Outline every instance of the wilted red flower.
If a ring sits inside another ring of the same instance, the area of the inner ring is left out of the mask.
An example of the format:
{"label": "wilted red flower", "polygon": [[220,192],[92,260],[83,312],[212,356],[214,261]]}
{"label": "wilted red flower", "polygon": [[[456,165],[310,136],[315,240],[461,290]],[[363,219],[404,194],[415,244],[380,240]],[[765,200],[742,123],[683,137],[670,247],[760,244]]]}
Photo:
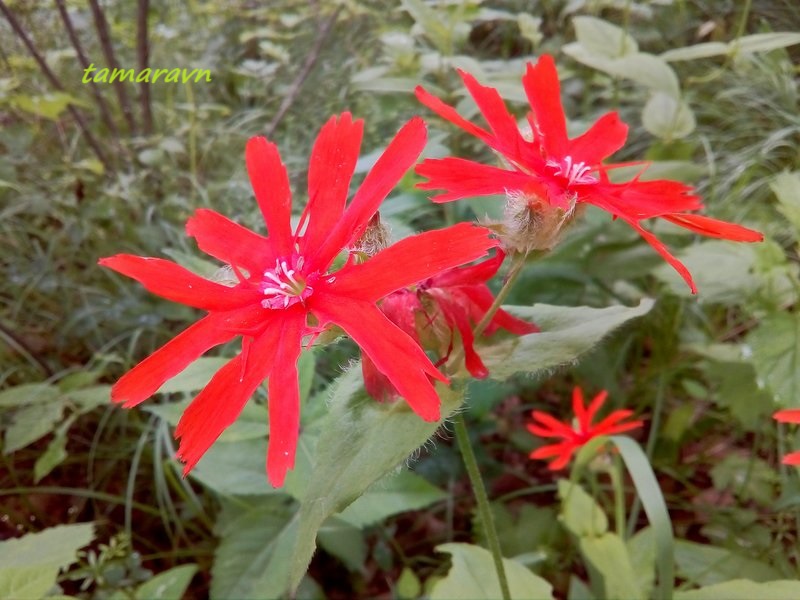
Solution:
{"label": "wilted red flower", "polygon": [[600,436],[611,435],[631,430],[641,426],[644,421],[638,420],[623,422],[632,415],[633,411],[625,409],[616,410],[596,424],[591,423],[607,397],[607,391],[602,391],[593,399],[588,408],[585,407],[582,390],[576,386],[573,391],[572,403],[573,405],[574,421],[572,425],[560,422],[550,415],[539,411],[532,411],[532,417],[535,422],[527,425],[528,430],[535,435],[547,438],[562,438],[563,441],[543,446],[533,451],[529,457],[533,459],[554,459],[547,467],[551,470],[558,470],[564,468],[579,449],[593,438]]}
{"label": "wilted red flower", "polygon": [[[773,418],[779,422],[784,423],[791,423],[800,424],[800,409],[784,409],[778,411],[773,414]],[[800,466],[800,451],[796,451],[783,456],[782,463],[784,464]]]}
{"label": "wilted red flower", "polygon": [[[485,378],[489,372],[475,350],[473,328],[484,316],[494,301],[492,293],[486,284],[497,272],[503,261],[505,254],[499,250],[495,256],[476,265],[457,267],[440,273],[410,288],[402,289],[392,293],[381,302],[380,308],[389,319],[416,340],[423,347],[439,350],[444,346],[444,356],[437,365],[446,361],[453,346],[454,335],[458,331],[464,351],[465,365],[474,378]],[[363,356],[362,367],[366,389],[374,398],[381,399],[399,394],[388,379],[376,369],[369,357]],[[501,328],[518,336],[539,331],[536,326],[513,316],[500,308],[486,327],[485,334],[491,335]]]}
{"label": "wilted red flower", "polygon": [[691,187],[676,181],[664,180],[642,181],[637,177],[626,183],[609,182],[608,170],[622,165],[603,165],[602,161],[621,148],[626,140],[628,128],[614,111],[599,118],[584,134],[572,139],[567,136],[566,119],[560,97],[560,87],[555,64],[551,56],[543,55],[536,64],[529,64],[522,82],[531,107],[528,119],[531,131],[526,140],[496,89],[480,85],[471,74],[459,70],[459,74],[490,127],[488,131],[464,119],[454,109],[420,87],[416,87],[417,98],[434,112],[480,139],[508,161],[509,168],[494,167],[459,158],[427,159],[416,168],[416,172],[429,180],[418,186],[423,189],[444,189],[443,193],[431,199],[436,202],[446,202],[470,196],[513,193],[527,199],[532,209],[540,210],[556,207],[569,217],[578,202],[592,204],[625,221],[677,270],[695,293],[696,288],[687,269],[653,234],[642,227],[641,220],[658,217],[705,236],[748,242],[761,241],[764,237],[760,233],[734,224],[687,212],[702,209],[702,203]]}
{"label": "wilted red flower", "polygon": [[[268,392],[270,434],[267,467],[270,482],[278,487],[293,464],[299,427],[299,391],[296,364],[304,335],[314,335],[334,323],[350,335],[420,416],[430,422],[439,418],[440,401],[429,378],[447,381],[413,340],[383,315],[375,302],[396,290],[482,256],[495,244],[486,229],[466,223],[409,237],[357,265],[349,252],[384,198],[418,157],[427,140],[424,121],[415,117],[402,128],[372,168],[349,205],[345,205],[362,138],[363,122],[346,113],[332,118],[323,127],[312,150],[308,176],[308,202],[293,233],[290,225],[291,199],[288,176],[275,145],[260,136],[249,140],[246,150],[247,170],[270,236],[259,235],[210,210],[200,209],[187,222],[187,232],[204,252],[230,265],[238,281],[229,286],[202,278],[167,260],[121,255],[101,259],[99,263],[141,282],[147,289],[170,300],[205,310],[208,314],[129,371],[112,388],[112,399],[132,408],[155,393],[163,383],[213,347],[242,336],[242,352],[221,368],[188,407],[175,430],[181,441],[178,453],[188,473],[228,425],[232,424],[258,386],[269,377]],[[349,258],[339,270],[329,270],[342,249]]]}

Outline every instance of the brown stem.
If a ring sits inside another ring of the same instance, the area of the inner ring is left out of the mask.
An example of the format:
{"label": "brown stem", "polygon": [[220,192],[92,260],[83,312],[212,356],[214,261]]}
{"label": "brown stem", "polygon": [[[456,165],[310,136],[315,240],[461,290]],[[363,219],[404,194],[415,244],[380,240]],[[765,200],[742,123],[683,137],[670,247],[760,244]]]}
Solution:
{"label": "brown stem", "polygon": [[[22,26],[3,0],[0,0],[0,11],[8,21],[15,33],[22,41],[31,55],[37,63],[45,77],[53,87],[59,91],[65,92],[65,88],[49,67]],[[67,109],[76,122],[87,142],[105,168],[107,172],[111,171],[111,163],[100,145],[89,129],[87,122],[73,104],[68,104]]]}
{"label": "brown stem", "polygon": [[[104,13],[97,0],[89,0],[89,2],[102,50],[109,68],[112,69],[119,69],[120,67],[115,55],[111,41],[108,24]],[[124,84],[118,78],[113,81],[114,89],[131,133],[136,133],[136,124],[133,115],[133,111]]]}
{"label": "brown stem", "polygon": [[[149,59],[148,24],[149,0],[139,0],[137,14],[137,54],[139,73],[148,67]],[[153,121],[149,83],[144,81],[140,83],[140,90],[139,99],[142,113],[143,129],[144,133],[148,134],[152,133],[153,127]]]}
{"label": "brown stem", "polygon": [[[66,8],[64,0],[54,0],[71,43],[76,52],[79,61],[85,72],[90,66],[90,62],[84,51],[73,25],[70,17]],[[90,78],[89,83],[102,119],[109,131],[115,139],[119,139],[119,132],[113,119],[107,103],[100,92],[99,87]]]}
{"label": "brown stem", "polygon": [[323,44],[327,38],[342,8],[342,4],[339,4],[333,12],[320,26],[317,31],[315,42],[308,54],[302,68],[291,85],[288,92],[282,101],[275,115],[267,127],[266,132],[266,136],[270,138],[298,95],[303,84],[309,75],[318,57]]}

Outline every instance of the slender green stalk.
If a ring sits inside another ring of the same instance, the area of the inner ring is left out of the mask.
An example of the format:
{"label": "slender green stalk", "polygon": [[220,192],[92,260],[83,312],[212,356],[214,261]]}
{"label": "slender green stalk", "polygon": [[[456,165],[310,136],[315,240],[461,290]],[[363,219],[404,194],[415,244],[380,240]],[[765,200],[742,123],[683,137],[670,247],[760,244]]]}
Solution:
{"label": "slender green stalk", "polygon": [[614,494],[615,518],[615,529],[618,536],[624,540],[626,531],[625,500],[622,473],[622,463],[619,456],[613,457],[613,463],[608,469]]}
{"label": "slender green stalk", "polygon": [[471,446],[463,415],[459,412],[454,417],[456,439],[470,480],[477,503],[480,517],[492,556],[494,561],[503,600],[510,600],[510,593],[502,559],[501,549],[485,487],[483,483],[475,456]]}
{"label": "slender green stalk", "polygon": [[481,335],[493,318],[496,313],[500,308],[513,287],[516,281],[521,273],[526,261],[527,253],[518,253],[514,258],[509,272],[503,285],[492,304],[475,328],[473,332],[474,337],[477,338]]}

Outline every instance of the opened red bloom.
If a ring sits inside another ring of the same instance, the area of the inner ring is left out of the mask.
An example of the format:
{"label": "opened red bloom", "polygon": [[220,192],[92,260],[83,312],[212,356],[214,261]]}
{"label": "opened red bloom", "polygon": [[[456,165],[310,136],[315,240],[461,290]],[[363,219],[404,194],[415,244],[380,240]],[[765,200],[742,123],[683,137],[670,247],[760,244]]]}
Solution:
{"label": "opened red bloom", "polygon": [[547,438],[562,438],[560,442],[543,446],[530,453],[530,458],[552,460],[548,466],[549,470],[558,470],[564,468],[579,449],[593,438],[625,432],[639,427],[644,423],[640,420],[626,421],[634,413],[630,410],[624,409],[612,411],[612,413],[597,423],[592,422],[607,397],[607,391],[601,391],[586,408],[580,387],[574,387],[572,400],[574,417],[573,425],[561,422],[548,414],[538,411],[532,411],[533,422],[527,425],[528,430],[535,435]]}
{"label": "opened red bloom", "polygon": [[522,81],[531,109],[528,118],[530,136],[524,136],[496,89],[480,85],[472,75],[459,70],[462,79],[488,124],[489,130],[483,129],[460,116],[454,109],[420,87],[415,90],[418,99],[436,113],[483,141],[508,161],[509,168],[493,167],[458,158],[426,159],[415,171],[429,180],[418,187],[425,189],[444,189],[443,193],[431,199],[436,202],[446,202],[471,196],[515,193],[530,199],[531,204],[545,203],[570,214],[577,203],[593,204],[624,220],[678,271],[695,293],[696,288],[687,269],[653,234],[642,227],[639,221],[659,217],[702,235],[738,241],[754,242],[764,239],[760,233],[737,225],[686,212],[701,209],[703,204],[690,187],[680,182],[667,180],[640,181],[638,177],[629,182],[617,184],[609,182],[607,171],[620,165],[602,165],[603,161],[623,146],[627,136],[627,127],[615,112],[606,113],[583,134],[571,140],[567,135],[566,120],[560,98],[560,86],[553,58],[544,54],[536,64],[529,64]]}
{"label": "opened red bloom", "polygon": [[[800,424],[800,409],[784,409],[774,413],[773,418],[779,422],[784,423],[791,423]],[[783,456],[782,463],[784,464],[800,466],[800,451],[796,451]]]}
{"label": "opened red bloom", "polygon": [[[375,303],[387,294],[482,256],[494,245],[487,230],[467,223],[410,237],[356,265],[348,253],[385,197],[418,157],[426,141],[425,124],[415,117],[401,129],[364,180],[349,205],[345,206],[362,138],[363,122],[346,113],[325,123],[312,149],[308,177],[308,202],[293,233],[290,223],[291,200],[288,176],[275,145],[260,136],[249,140],[246,150],[247,169],[269,236],[261,236],[208,209],[199,209],[187,222],[187,232],[204,252],[230,265],[237,279],[232,286],[206,280],[167,260],[121,255],[102,259],[99,263],[141,282],[147,289],[170,300],[205,310],[208,314],[129,371],[112,388],[112,399],[131,408],[153,395],[163,383],[213,347],[241,337],[242,352],[221,368],[186,410],[175,431],[181,442],[178,452],[187,473],[228,426],[232,424],[258,386],[268,378],[270,440],[267,458],[268,479],[279,487],[294,462],[299,423],[299,394],[297,364],[303,338],[335,323],[348,333],[420,416],[430,422],[439,418],[440,401],[429,378],[447,381],[416,343],[381,313]],[[330,271],[331,265],[343,249],[349,257],[342,269]]]}
{"label": "opened red bloom", "polygon": [[[421,282],[412,289],[402,289],[391,294],[382,301],[380,308],[389,319],[411,336],[423,347],[437,350],[443,357],[438,363],[444,362],[452,349],[454,334],[458,332],[464,350],[465,366],[473,377],[486,378],[488,371],[474,347],[473,327],[482,319],[494,301],[492,293],[486,284],[497,272],[506,254],[499,251],[494,257],[475,265],[458,267],[445,271]],[[485,335],[491,335],[501,328],[518,336],[539,331],[536,326],[515,317],[500,308],[495,314],[485,329]],[[398,394],[386,377],[378,371],[368,357],[364,357],[362,367],[366,390],[374,397],[380,399]]]}

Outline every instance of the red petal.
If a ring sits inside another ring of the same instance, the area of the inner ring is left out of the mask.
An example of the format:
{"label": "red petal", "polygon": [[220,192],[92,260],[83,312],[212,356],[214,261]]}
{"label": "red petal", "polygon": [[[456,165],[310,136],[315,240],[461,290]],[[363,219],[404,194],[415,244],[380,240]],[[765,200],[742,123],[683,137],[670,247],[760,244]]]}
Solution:
{"label": "red petal", "polygon": [[477,103],[479,109],[494,133],[494,138],[489,145],[511,159],[520,160],[520,149],[524,143],[515,119],[509,112],[503,100],[495,88],[484,86],[478,83],[476,79],[468,73],[459,70],[459,74],[468,90]]}
{"label": "red petal", "polygon": [[180,373],[191,363],[210,349],[233,339],[237,334],[220,327],[224,317],[218,313],[207,316],[189,327],[135,366],[118,380],[112,388],[111,397],[114,402],[122,403],[125,408],[133,407],[150,397],[169,379]]}
{"label": "red petal", "polygon": [[552,471],[560,470],[566,467],[572,458],[578,447],[574,446],[566,450],[565,450],[563,454],[553,461],[548,465],[548,469]]}
{"label": "red petal", "polygon": [[442,189],[447,191],[430,198],[435,202],[446,202],[466,197],[505,194],[510,190],[525,190],[535,182],[531,176],[518,171],[511,171],[458,158],[427,159],[415,168],[415,173],[430,180],[416,185],[423,190]]}
{"label": "red petal", "polygon": [[211,311],[236,309],[257,301],[260,296],[256,290],[244,287],[228,287],[205,279],[170,261],[156,258],[120,254],[98,260],[98,264],[112,269],[139,282],[149,291],[169,300],[200,309]]}
{"label": "red petal", "polygon": [[577,386],[573,387],[572,404],[573,413],[578,421],[581,432],[588,432],[591,424],[591,419],[588,415],[584,402],[583,393],[581,388]]}
{"label": "red petal", "polygon": [[627,136],[628,126],[620,120],[619,116],[615,111],[604,115],[593,124],[590,129],[580,136],[570,141],[568,153],[572,158],[574,163],[582,162],[591,166],[598,164],[624,146]]}
{"label": "red petal", "polygon": [[308,202],[303,212],[302,222],[308,221],[308,226],[301,240],[302,248],[317,248],[324,240],[333,227],[342,217],[349,192],[350,182],[358,159],[363,133],[363,120],[353,121],[350,113],[345,112],[338,119],[334,116],[323,126],[315,142],[309,162],[308,183]]}
{"label": "red petal", "polygon": [[391,383],[388,378],[379,371],[369,356],[362,352],[361,364],[365,390],[374,399],[380,402],[392,399],[400,395]]}
{"label": "red petal", "polygon": [[400,130],[367,175],[344,214],[338,221],[316,253],[307,257],[308,270],[320,270],[326,268],[333,260],[340,250],[361,237],[370,219],[375,213],[381,203],[419,156],[426,143],[426,126],[420,117],[414,117]]}
{"label": "red petal", "polygon": [[236,420],[248,400],[270,372],[278,345],[280,327],[275,323],[251,343],[247,353],[241,353],[223,366],[191,403],[184,413],[176,428],[175,436],[181,440],[177,455],[185,464],[184,477],[194,467],[203,455],[224,431],[229,426]]}
{"label": "red petal", "polygon": [[416,86],[415,93],[418,100],[441,117],[447,120],[471,134],[491,146],[495,140],[490,133],[460,116],[454,108],[429,93],[420,86]]}
{"label": "red petal", "polygon": [[782,463],[787,465],[800,466],[800,451],[796,451],[788,454],[783,457]]}
{"label": "red petal", "polygon": [[465,307],[459,304],[457,297],[452,296],[440,288],[428,289],[428,295],[436,300],[437,304],[451,329],[455,326],[460,335],[465,359],[465,365],[470,374],[478,380],[487,377],[489,372],[474,348],[474,338],[468,312]]}
{"label": "red petal", "polygon": [[705,236],[740,242],[758,242],[763,241],[764,237],[760,232],[735,224],[696,214],[669,214],[661,217],[675,224]]}
{"label": "red petal", "polygon": [[562,455],[570,456],[574,450],[574,445],[568,442],[562,442],[562,443],[547,445],[536,449],[529,454],[529,458],[534,459],[547,459],[556,456],[564,456]]}
{"label": "red petal", "polygon": [[302,347],[302,338],[305,322],[305,311],[300,311],[285,321],[278,342],[278,347],[274,362],[275,367],[270,374],[268,402],[270,435],[267,458],[267,472],[270,483],[275,487],[279,487],[283,484],[287,471],[294,466],[300,419],[300,402],[297,363]]}
{"label": "red petal", "polygon": [[451,269],[433,277],[430,283],[430,287],[445,287],[475,285],[479,285],[483,284],[494,276],[497,272],[505,257],[505,253],[499,248],[493,257],[476,264]]}
{"label": "red petal", "polygon": [[[592,400],[589,406],[586,411],[586,423],[591,424],[600,408],[601,408],[608,396],[608,392],[605,390],[603,390],[595,396]],[[588,431],[588,428],[584,430],[584,431]]]}
{"label": "red petal", "polygon": [[440,401],[434,387],[428,377],[448,381],[434,366],[422,350],[412,339],[393,324],[372,303],[356,301],[339,295],[315,292],[313,297],[321,301],[312,311],[323,324],[331,322],[343,328],[372,360],[379,371],[384,374],[416,413],[426,421],[437,421],[440,417]]}
{"label": "red petal", "polygon": [[276,145],[271,143],[265,137],[253,137],[248,140],[246,147],[246,165],[256,199],[266,224],[270,242],[275,249],[275,254],[281,256],[289,255],[292,250],[292,236],[290,220],[291,210],[291,194],[287,172],[282,162]]}
{"label": "red petal", "polygon": [[442,271],[471,261],[485,255],[497,242],[489,237],[489,230],[469,223],[461,223],[447,228],[425,232],[402,240],[378,253],[364,263],[345,268],[336,274],[336,280],[329,286],[332,292],[374,302],[392,292],[431,277]]}
{"label": "red petal", "polygon": [[272,265],[276,258],[268,239],[230,220],[226,217],[212,210],[204,209],[198,209],[192,217],[187,221],[186,228],[187,235],[195,238],[200,249],[204,252],[226,263],[246,269],[252,274],[262,272],[267,265]]}
{"label": "red petal", "polygon": [[552,431],[552,436],[559,436],[571,439],[575,438],[576,434],[572,427],[564,423],[559,421],[550,415],[540,411],[532,411],[532,418]]}
{"label": "red petal", "polygon": [[773,418],[779,422],[786,423],[800,423],[800,409],[784,409],[778,411],[773,414]]}
{"label": "red petal", "polygon": [[[702,209],[702,204],[699,196],[693,194],[693,188],[678,181],[666,180],[659,180],[643,181],[636,180],[620,184],[603,184],[594,186],[604,196],[598,199],[597,205],[614,214],[639,220],[679,212]],[[595,203],[595,197],[585,199],[590,203]],[[611,208],[605,207],[604,202]]]}
{"label": "red petal", "polygon": [[681,276],[688,284],[692,293],[696,295],[697,291],[696,286],[689,271],[675,256],[671,254],[667,248],[655,235],[641,227],[636,221],[625,219],[628,224],[636,230]]}
{"label": "red petal", "polygon": [[564,158],[568,153],[568,142],[565,117],[560,97],[560,85],[554,61],[550,55],[542,55],[536,65],[528,63],[526,73],[522,80],[523,85],[531,107],[534,113],[537,126],[542,135],[542,142],[547,155],[559,159]]}
{"label": "red petal", "polygon": [[643,421],[637,420],[626,423],[620,423],[632,415],[634,411],[627,410],[615,410],[608,416],[592,427],[591,433],[593,437],[604,435],[610,435],[626,431],[643,426]]}

